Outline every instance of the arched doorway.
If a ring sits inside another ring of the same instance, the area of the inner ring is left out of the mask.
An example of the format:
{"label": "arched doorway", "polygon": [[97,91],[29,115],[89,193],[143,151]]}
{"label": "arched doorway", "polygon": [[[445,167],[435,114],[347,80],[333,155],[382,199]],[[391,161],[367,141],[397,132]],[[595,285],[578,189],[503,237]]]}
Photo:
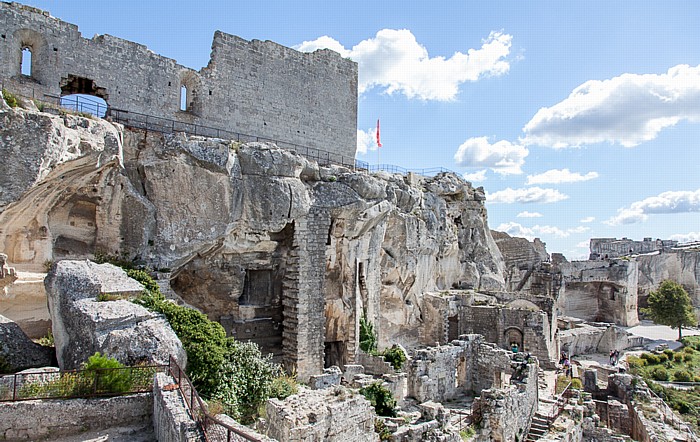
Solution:
{"label": "arched doorway", "polygon": [[524,344],[523,340],[524,335],[522,331],[516,327],[510,327],[505,330],[504,335],[504,343],[510,350],[515,345],[517,345],[519,351],[522,351],[524,348]]}

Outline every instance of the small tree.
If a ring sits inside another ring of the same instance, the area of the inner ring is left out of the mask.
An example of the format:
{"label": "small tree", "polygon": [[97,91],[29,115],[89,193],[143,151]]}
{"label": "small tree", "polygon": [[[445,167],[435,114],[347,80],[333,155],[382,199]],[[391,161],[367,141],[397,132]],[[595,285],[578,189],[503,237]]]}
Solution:
{"label": "small tree", "polygon": [[682,286],[670,280],[665,280],[655,292],[650,293],[648,300],[649,309],[642,309],[642,312],[650,316],[653,321],[660,324],[667,325],[673,328],[678,328],[678,339],[681,340],[682,336],[682,327],[697,325],[689,295]]}

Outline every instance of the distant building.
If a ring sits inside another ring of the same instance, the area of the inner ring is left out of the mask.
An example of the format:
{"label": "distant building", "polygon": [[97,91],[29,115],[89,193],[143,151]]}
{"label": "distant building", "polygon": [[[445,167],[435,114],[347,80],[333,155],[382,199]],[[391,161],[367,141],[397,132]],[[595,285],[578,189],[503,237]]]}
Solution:
{"label": "distant building", "polygon": [[637,241],[626,238],[619,239],[615,238],[592,238],[590,241],[590,253],[589,260],[611,259],[630,255],[650,253],[654,252],[667,251],[676,246],[679,241],[671,240],[652,239],[649,236],[641,241]]}

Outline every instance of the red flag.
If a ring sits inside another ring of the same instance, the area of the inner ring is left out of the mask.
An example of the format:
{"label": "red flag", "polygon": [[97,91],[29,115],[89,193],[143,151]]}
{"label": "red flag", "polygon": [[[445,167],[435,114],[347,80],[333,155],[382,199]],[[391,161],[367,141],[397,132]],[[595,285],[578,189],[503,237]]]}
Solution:
{"label": "red flag", "polygon": [[376,139],[377,145],[380,149],[382,146],[380,139],[380,121],[378,118],[377,122],[376,135]]}

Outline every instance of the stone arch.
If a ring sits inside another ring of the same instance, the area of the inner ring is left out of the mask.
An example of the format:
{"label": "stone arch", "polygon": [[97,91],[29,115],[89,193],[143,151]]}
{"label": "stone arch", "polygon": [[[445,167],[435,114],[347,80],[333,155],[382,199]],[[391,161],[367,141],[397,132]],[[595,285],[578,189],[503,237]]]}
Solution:
{"label": "stone arch", "polygon": [[17,30],[14,34],[15,47],[13,51],[13,58],[12,63],[14,76],[22,76],[22,71],[23,51],[28,49],[31,53],[31,65],[29,77],[38,82],[43,84],[44,77],[44,73],[48,59],[46,51],[47,45],[46,38],[41,34],[33,30],[24,28]]}
{"label": "stone arch", "polygon": [[[183,69],[180,74],[180,79],[177,90],[178,94],[178,110],[195,114],[199,114],[201,111],[201,100],[200,96],[201,90],[201,80],[199,76],[195,71]],[[183,88],[185,92],[183,93]]]}
{"label": "stone arch", "polygon": [[519,350],[524,350],[524,332],[518,327],[512,326],[505,329],[504,334],[504,342],[510,349],[514,343],[518,345]]}
{"label": "stone arch", "polygon": [[92,79],[69,74],[67,77],[62,77],[59,84],[61,89],[61,105],[79,112],[86,112],[103,118],[109,112],[108,95],[106,88],[98,86]]}

